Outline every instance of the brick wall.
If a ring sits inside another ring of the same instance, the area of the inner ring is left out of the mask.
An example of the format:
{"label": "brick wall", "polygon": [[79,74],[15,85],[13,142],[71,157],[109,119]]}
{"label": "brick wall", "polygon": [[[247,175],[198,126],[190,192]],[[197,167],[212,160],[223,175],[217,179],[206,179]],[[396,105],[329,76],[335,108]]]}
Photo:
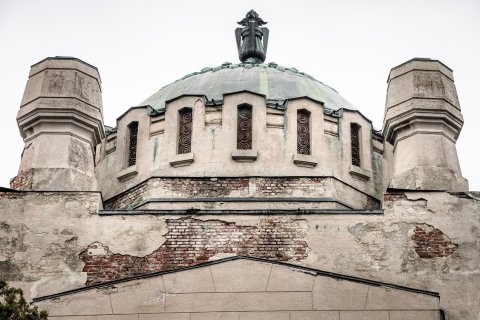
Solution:
{"label": "brick wall", "polygon": [[249,180],[248,178],[185,178],[174,178],[172,179],[162,179],[168,188],[175,193],[186,196],[211,197],[228,196],[234,191],[242,191],[248,194]]}
{"label": "brick wall", "polygon": [[108,210],[121,209],[126,209],[130,208],[136,204],[140,203],[143,199],[142,195],[144,194],[148,187],[148,182],[143,182],[135,187],[108,200],[104,204],[104,208]]}
{"label": "brick wall", "polygon": [[120,209],[129,209],[143,200],[142,195],[148,190],[160,187],[164,192],[165,196],[170,197],[214,197],[229,196],[233,191],[242,192],[247,195],[249,183],[248,178],[160,178],[153,178],[106,201],[104,204],[105,209],[111,210]]}
{"label": "brick wall", "polygon": [[[332,186],[329,185],[329,178],[311,177],[289,177],[281,178],[259,177],[240,177],[236,178],[230,177],[221,177],[217,178],[152,178],[144,182],[139,185],[105,201],[104,208],[108,210],[129,209],[133,208],[143,200],[154,198],[202,198],[231,197],[288,197],[293,196],[298,197],[313,198],[332,197]],[[362,208],[367,209],[380,209],[380,201],[366,195],[358,201],[362,201]]]}
{"label": "brick wall", "polygon": [[0,198],[7,199],[17,199],[22,197],[26,194],[24,192],[20,192],[12,191],[14,192],[7,191],[3,191],[5,192],[0,191]]}
{"label": "brick wall", "polygon": [[387,202],[393,202],[397,200],[403,199],[407,199],[405,193],[401,192],[386,192],[384,195],[384,201]]}
{"label": "brick wall", "polygon": [[33,169],[28,169],[30,170],[26,170],[19,172],[19,173],[15,178],[14,177],[10,183],[10,187],[11,189],[20,190],[32,190],[33,182]]}
{"label": "brick wall", "polygon": [[104,205],[105,209],[113,210],[118,209],[127,209],[132,207],[143,199],[141,195],[149,190],[156,189],[162,189],[163,197],[181,197],[185,198],[196,197],[221,197],[230,196],[234,193],[237,196],[251,196],[249,192],[249,182],[250,180],[257,184],[257,192],[254,196],[292,196],[295,189],[301,192],[306,196],[318,196],[320,189],[324,190],[325,178],[153,178],[112,198],[105,201]]}
{"label": "brick wall", "polygon": [[417,225],[411,238],[415,244],[415,250],[420,258],[425,258],[430,259],[440,257],[447,257],[451,255],[456,249],[458,245],[451,242],[451,240],[440,230],[428,225],[423,225],[421,226]]}
{"label": "brick wall", "polygon": [[157,249],[147,256],[141,257],[111,253],[107,247],[98,242],[90,244],[79,256],[85,264],[83,271],[87,273],[87,285],[113,280],[150,272],[168,270],[193,265],[207,261],[212,257],[219,254],[229,254],[259,257],[279,261],[301,261],[307,257],[308,246],[305,238],[306,234],[299,220],[284,217],[262,218],[257,226],[240,226],[234,223],[217,220],[201,220],[189,218],[171,219],[166,220],[168,231],[165,235],[166,241]]}
{"label": "brick wall", "polygon": [[318,193],[318,188],[324,186],[325,178],[257,178],[258,184],[258,189],[261,194],[269,196],[279,196],[292,195],[294,190],[302,191],[305,194],[311,194]]}

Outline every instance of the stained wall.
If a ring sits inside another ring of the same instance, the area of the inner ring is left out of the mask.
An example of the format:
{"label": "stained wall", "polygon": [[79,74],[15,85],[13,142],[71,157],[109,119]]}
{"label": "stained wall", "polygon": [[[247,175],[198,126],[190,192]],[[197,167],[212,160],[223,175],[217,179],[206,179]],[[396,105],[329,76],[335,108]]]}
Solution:
{"label": "stained wall", "polygon": [[3,192],[0,199],[0,275],[13,285],[23,287],[28,299],[82,287],[86,284],[118,279],[140,273],[193,265],[240,254],[280,261],[436,292],[440,293],[440,307],[444,308],[451,319],[476,319],[480,313],[478,299],[480,255],[480,209],[478,193],[412,192],[392,192],[384,195],[384,213],[359,212],[341,213],[329,212],[310,214],[300,212],[280,215],[270,214],[253,215],[229,213],[211,215],[185,211],[169,214],[130,215],[124,212],[103,211],[100,193],[84,192]]}

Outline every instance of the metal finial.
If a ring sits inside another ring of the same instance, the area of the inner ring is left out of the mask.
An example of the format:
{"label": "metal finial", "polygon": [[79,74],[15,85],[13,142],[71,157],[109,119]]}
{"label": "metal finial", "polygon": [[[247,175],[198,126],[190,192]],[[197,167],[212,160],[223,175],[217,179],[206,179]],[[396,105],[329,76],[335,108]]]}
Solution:
{"label": "metal finial", "polygon": [[235,32],[240,62],[244,62],[250,58],[254,58],[256,63],[261,63],[265,61],[268,42],[269,31],[267,27],[261,27],[268,22],[263,21],[254,10],[250,10],[242,20],[238,22],[242,27],[237,28]]}

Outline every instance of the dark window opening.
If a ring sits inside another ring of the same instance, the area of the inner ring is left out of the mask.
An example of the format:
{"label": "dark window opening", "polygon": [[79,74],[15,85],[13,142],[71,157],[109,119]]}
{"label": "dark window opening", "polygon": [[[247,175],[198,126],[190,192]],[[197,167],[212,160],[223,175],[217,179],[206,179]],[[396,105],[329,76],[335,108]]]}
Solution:
{"label": "dark window opening", "polygon": [[129,147],[128,162],[128,166],[132,166],[136,164],[137,146],[138,125],[138,122],[133,122],[128,125],[129,131]]}
{"label": "dark window opening", "polygon": [[297,153],[300,154],[310,155],[311,151],[310,140],[310,113],[306,110],[298,110],[297,113]]}
{"label": "dark window opening", "polygon": [[243,149],[245,150],[252,149],[252,107],[248,105],[242,105],[238,107],[237,124],[237,149]]}
{"label": "dark window opening", "polygon": [[192,152],[191,151],[192,125],[192,108],[185,108],[179,111],[179,127],[178,150],[178,154],[183,154]]}
{"label": "dark window opening", "polygon": [[352,165],[358,166],[359,167],[361,166],[360,151],[360,127],[358,124],[352,123],[351,126],[351,143],[352,161]]}

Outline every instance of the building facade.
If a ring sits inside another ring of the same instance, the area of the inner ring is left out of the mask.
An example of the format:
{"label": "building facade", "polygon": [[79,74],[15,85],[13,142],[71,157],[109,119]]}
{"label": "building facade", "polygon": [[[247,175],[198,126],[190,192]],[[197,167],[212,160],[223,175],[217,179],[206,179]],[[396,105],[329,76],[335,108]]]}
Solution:
{"label": "building facade", "polygon": [[390,70],[383,129],[375,132],[370,120],[334,90],[306,73],[271,62],[265,63],[269,32],[259,15],[250,10],[236,31],[240,63],[227,63],[192,73],[160,90],[119,116],[115,129],[103,124],[101,82],[98,69],[73,57],[50,57],[32,66],[17,119],[25,145],[18,174],[0,194],[0,276],[23,289],[36,305],[49,311],[53,319],[478,319],[480,312],[480,194],[468,190],[468,181],[462,176],[455,145],[464,123],[451,70],[438,60],[415,58]]}

